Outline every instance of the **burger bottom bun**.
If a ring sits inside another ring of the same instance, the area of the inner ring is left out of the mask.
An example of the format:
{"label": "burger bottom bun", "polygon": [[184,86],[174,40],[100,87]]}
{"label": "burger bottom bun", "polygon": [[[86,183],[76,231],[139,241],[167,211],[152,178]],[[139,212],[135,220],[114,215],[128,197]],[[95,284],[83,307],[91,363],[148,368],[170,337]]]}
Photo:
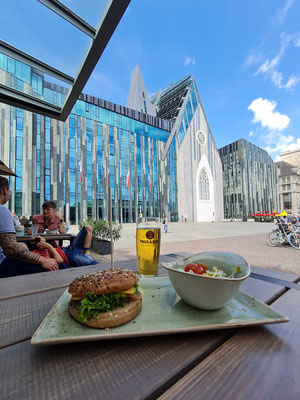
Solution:
{"label": "burger bottom bun", "polygon": [[136,294],[137,298],[136,300],[131,300],[122,307],[109,311],[111,312],[99,313],[97,316],[87,320],[86,322],[82,322],[79,317],[80,315],[80,310],[77,309],[76,305],[76,301],[70,301],[68,309],[69,312],[72,317],[79,322],[84,325],[95,328],[110,328],[118,326],[126,323],[131,320],[140,312],[142,305],[142,299],[141,295],[138,291]]}

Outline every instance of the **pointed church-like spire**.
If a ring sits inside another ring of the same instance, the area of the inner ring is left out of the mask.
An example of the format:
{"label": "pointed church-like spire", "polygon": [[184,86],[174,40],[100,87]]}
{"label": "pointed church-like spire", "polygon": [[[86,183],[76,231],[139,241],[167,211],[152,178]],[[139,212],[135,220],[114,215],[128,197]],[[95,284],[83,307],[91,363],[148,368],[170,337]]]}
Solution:
{"label": "pointed church-like spire", "polygon": [[134,69],[131,75],[131,78],[128,98],[127,103],[127,107],[153,116],[156,116],[155,107],[151,102],[150,104],[149,98],[144,82],[141,71],[138,64]]}

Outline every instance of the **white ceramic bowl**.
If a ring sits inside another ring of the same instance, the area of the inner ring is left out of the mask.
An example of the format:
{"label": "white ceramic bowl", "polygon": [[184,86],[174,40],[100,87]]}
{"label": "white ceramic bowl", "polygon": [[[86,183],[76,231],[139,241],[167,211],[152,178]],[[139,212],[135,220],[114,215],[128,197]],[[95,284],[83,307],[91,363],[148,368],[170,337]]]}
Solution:
{"label": "white ceramic bowl", "polygon": [[[183,260],[173,265],[162,264],[168,271],[170,280],[175,290],[180,297],[189,304],[197,308],[208,310],[213,310],[218,309],[226,305],[234,296],[238,290],[240,285],[250,274],[250,267],[245,259],[241,256],[237,254],[224,252],[203,252]],[[213,266],[221,268],[225,272],[227,276],[231,274],[236,267],[240,265],[241,271],[236,273],[234,278],[218,278],[188,273],[184,271],[186,265],[193,262],[197,263],[201,263],[207,266],[210,271]]]}

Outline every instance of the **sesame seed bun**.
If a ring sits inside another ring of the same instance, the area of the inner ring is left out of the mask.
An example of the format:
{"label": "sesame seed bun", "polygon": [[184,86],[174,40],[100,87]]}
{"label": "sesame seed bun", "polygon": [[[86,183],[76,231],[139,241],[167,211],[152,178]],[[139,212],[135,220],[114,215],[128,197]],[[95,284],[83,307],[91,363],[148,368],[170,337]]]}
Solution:
{"label": "sesame seed bun", "polygon": [[83,275],[77,278],[71,283],[69,287],[69,291],[72,295],[77,296],[84,297],[87,292],[92,292],[96,295],[105,294],[122,291],[131,288],[134,284],[138,282],[138,278],[136,274],[132,271],[127,269],[116,269],[112,270],[108,270],[100,271],[94,273]]}
{"label": "sesame seed bun", "polygon": [[76,320],[82,324],[90,327],[97,328],[112,328],[126,323],[133,319],[140,311],[142,306],[142,299],[141,295],[138,291],[133,299],[129,299],[129,300],[124,307],[120,307],[109,312],[99,313],[96,317],[88,318],[86,322],[82,322],[80,319],[80,310],[76,306],[76,301],[71,300],[69,304],[68,310],[71,316]]}

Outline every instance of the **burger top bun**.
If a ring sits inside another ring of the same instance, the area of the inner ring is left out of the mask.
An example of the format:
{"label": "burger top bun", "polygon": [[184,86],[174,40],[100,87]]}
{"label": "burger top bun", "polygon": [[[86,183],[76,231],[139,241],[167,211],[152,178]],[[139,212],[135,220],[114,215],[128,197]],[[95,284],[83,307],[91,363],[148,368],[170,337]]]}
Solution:
{"label": "burger top bun", "polygon": [[92,291],[96,295],[105,294],[122,291],[131,288],[134,284],[138,282],[138,278],[135,273],[130,270],[126,269],[115,269],[113,270],[109,270],[99,271],[94,273],[83,275],[77,278],[70,284],[69,289],[69,293],[76,296],[84,297],[86,293]]}

